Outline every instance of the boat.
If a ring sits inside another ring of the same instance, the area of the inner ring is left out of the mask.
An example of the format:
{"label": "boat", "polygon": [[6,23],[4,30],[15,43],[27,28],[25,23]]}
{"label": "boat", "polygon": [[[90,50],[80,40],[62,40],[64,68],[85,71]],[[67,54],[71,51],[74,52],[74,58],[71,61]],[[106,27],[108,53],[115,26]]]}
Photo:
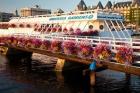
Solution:
{"label": "boat", "polygon": [[[124,19],[122,15],[118,13],[107,12],[98,10],[99,11],[78,11],[67,13],[58,14],[40,15],[24,17],[14,17],[8,22],[4,22],[0,23],[0,45],[5,46],[10,48],[10,47],[21,50],[26,50],[31,52],[44,53],[54,55],[60,54],[69,55],[75,56],[79,58],[86,58],[91,59],[93,58],[103,60],[111,60],[113,59],[115,54],[118,54],[119,56],[115,56],[116,59],[121,59],[123,64],[124,64],[127,58],[128,54],[130,59],[128,62],[131,64],[133,60],[133,55],[136,55],[138,58],[140,54],[139,52],[140,40],[138,39],[134,39],[130,36],[134,33],[131,29],[127,29],[123,23]],[[100,54],[96,56],[96,52],[92,52],[98,50],[102,50]],[[124,52],[126,56],[124,57],[119,55],[123,55]],[[80,53],[82,52],[80,51],[85,52],[86,49],[86,53]],[[106,55],[108,56],[104,58],[105,54]],[[121,60],[117,60],[118,63]]]}
{"label": "boat", "polygon": [[110,38],[131,38],[131,36],[133,33],[133,31],[129,29],[126,29],[125,25],[123,23],[124,19],[123,16],[118,13],[109,12],[101,11],[102,10],[95,11],[91,10],[89,11],[76,11],[68,13],[64,13],[44,15],[40,15],[24,17],[14,17],[8,22],[1,22],[0,25],[0,31],[0,35],[13,35],[17,34],[26,35],[37,35],[41,34],[46,35],[73,35],[92,36]]}

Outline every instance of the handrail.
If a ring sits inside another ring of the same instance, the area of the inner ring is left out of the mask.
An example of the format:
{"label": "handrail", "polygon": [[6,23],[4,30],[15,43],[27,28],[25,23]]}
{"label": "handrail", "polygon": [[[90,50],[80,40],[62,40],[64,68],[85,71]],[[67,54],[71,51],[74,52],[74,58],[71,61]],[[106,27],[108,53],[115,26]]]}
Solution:
{"label": "handrail", "polygon": [[126,40],[122,40],[125,38],[122,39],[118,38],[120,39],[115,39],[115,40],[111,38],[106,38],[108,39],[98,37],[94,37],[88,36],[90,37],[86,36],[78,36],[62,35],[54,35],[38,34],[30,34],[32,35],[27,34],[23,34],[17,33],[19,34],[10,34],[9,36],[19,37],[28,38],[34,38],[39,39],[43,41],[44,40],[54,40],[54,39],[62,41],[72,40],[76,42],[77,43],[81,43],[81,41],[89,41],[88,43],[92,45],[98,45],[100,43],[105,43],[109,45],[113,51],[116,51],[116,48],[121,47],[124,45],[129,44],[130,46],[134,51],[134,55],[135,55],[139,56],[140,54],[137,50],[140,50],[140,45],[140,39],[136,39],[137,40],[139,40],[139,41],[135,41],[135,39],[130,40],[131,39],[127,38],[128,39],[127,43]]}
{"label": "handrail", "polygon": [[116,32],[118,37],[121,38],[121,37],[118,32],[114,24],[111,20],[109,20],[113,26],[114,30],[115,28],[115,32]]}
{"label": "handrail", "polygon": [[126,38],[125,34],[124,33],[119,24],[117,20],[116,21],[116,22],[123,36]]}
{"label": "handrail", "polygon": [[121,23],[127,33],[130,38],[131,36],[130,34],[124,25],[122,21],[121,22]]}
{"label": "handrail", "polygon": [[[89,43],[93,45],[99,45],[97,44],[104,42],[102,43],[106,43],[109,44],[112,48],[113,49],[117,47],[119,47],[126,44],[129,44],[131,48],[137,50],[137,49],[140,50],[140,39],[124,38],[115,38],[105,37],[89,36],[83,36],[69,35],[65,35],[59,34],[61,35],[53,34],[44,34],[34,33],[30,34],[24,33],[25,34],[21,33],[17,33],[13,34],[12,33],[10,34],[4,34],[0,36],[7,36],[22,37],[28,38],[32,37],[30,38],[35,38],[43,40],[50,40],[57,39],[63,41],[68,40],[72,40],[76,41],[76,43],[81,41],[84,40],[91,42]],[[133,51],[135,52],[140,55],[140,53],[137,51]]]}

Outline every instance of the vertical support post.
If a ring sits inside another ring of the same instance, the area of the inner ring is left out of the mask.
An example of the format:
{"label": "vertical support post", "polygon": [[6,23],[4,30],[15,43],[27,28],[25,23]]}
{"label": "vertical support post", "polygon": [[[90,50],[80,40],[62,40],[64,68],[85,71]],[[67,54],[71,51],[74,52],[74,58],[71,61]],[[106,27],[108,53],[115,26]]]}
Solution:
{"label": "vertical support post", "polygon": [[56,73],[57,81],[62,82],[64,81],[64,78],[62,72],[54,72]]}
{"label": "vertical support post", "polygon": [[55,67],[55,71],[60,71],[60,73],[63,69],[65,61],[65,59],[62,59],[58,58],[57,63]]}
{"label": "vertical support post", "polygon": [[112,41],[110,39],[109,41],[109,45],[112,51],[113,48],[112,45]]}
{"label": "vertical support post", "polygon": [[99,43],[101,43],[101,37],[99,37]]}
{"label": "vertical support post", "polygon": [[130,38],[130,46],[133,47],[133,40],[134,39]]}
{"label": "vertical support post", "polygon": [[129,90],[129,86],[131,82],[131,74],[125,73],[125,80],[126,84],[125,82],[126,86],[125,84],[127,90],[127,87]]}
{"label": "vertical support post", "polygon": [[114,50],[116,50],[116,40],[114,38],[113,42],[114,46]]}
{"label": "vertical support post", "polygon": [[130,81],[131,75],[127,73],[125,73],[126,81]]}
{"label": "vertical support post", "polygon": [[90,74],[90,82],[91,86],[95,86],[96,80],[96,72],[95,71],[91,71]]}

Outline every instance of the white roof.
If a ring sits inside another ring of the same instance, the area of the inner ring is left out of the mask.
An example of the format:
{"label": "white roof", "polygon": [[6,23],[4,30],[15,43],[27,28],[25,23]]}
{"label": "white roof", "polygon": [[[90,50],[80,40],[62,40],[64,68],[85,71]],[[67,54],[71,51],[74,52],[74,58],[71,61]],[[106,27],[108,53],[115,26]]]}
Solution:
{"label": "white roof", "polygon": [[57,15],[59,14],[42,15],[33,16],[23,17],[16,17],[12,18],[10,22],[33,22],[46,23],[50,23],[57,22],[55,23],[63,22],[72,21],[76,21],[91,20],[118,20],[123,21],[123,16],[117,13],[112,13],[101,11],[75,11],[77,12],[65,13],[61,14]]}

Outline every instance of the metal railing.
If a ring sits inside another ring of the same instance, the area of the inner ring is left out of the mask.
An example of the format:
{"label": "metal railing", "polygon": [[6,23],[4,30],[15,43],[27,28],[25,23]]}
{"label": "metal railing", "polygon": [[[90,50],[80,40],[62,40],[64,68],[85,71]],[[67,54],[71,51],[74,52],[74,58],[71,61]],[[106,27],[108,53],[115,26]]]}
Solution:
{"label": "metal railing", "polygon": [[86,43],[92,45],[94,47],[99,44],[104,43],[108,45],[111,49],[113,51],[117,51],[117,48],[125,46],[123,47],[129,47],[133,49],[134,51],[134,55],[140,55],[140,52],[137,50],[140,50],[140,39],[126,38],[115,38],[115,39],[108,37],[104,37],[88,36],[83,36],[67,35],[54,35],[38,34],[34,34],[30,35],[26,34],[14,34],[10,36],[19,37],[30,38],[39,39],[43,41],[44,40],[48,40],[53,41],[51,40],[66,41],[74,41],[76,43],[83,43],[83,41],[86,45]]}

